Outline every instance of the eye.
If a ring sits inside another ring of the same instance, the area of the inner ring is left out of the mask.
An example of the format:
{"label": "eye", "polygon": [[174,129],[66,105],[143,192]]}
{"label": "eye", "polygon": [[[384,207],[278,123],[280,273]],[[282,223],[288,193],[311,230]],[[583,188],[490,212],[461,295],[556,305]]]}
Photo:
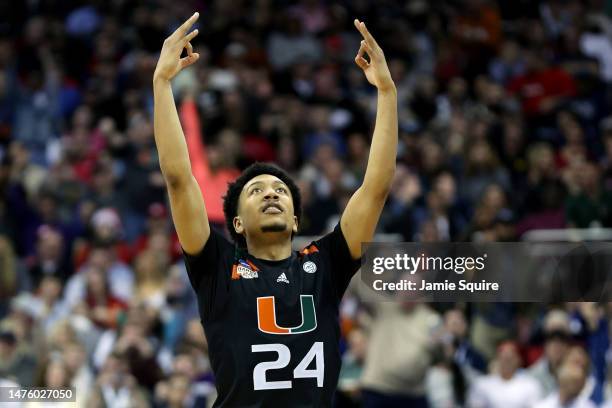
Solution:
{"label": "eye", "polygon": [[285,194],[288,191],[283,187],[278,187],[276,190],[277,192]]}
{"label": "eye", "polygon": [[260,193],[262,191],[261,188],[256,187],[252,189],[250,194]]}

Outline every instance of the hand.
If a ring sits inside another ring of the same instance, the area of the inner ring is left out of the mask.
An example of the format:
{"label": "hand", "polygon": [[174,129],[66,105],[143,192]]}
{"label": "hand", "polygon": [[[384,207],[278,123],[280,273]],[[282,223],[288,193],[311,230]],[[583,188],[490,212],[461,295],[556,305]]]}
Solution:
{"label": "hand", "polygon": [[601,310],[595,302],[579,302],[579,310],[582,316],[585,320],[587,324],[590,331],[594,331],[598,328],[602,315]]}
{"label": "hand", "polygon": [[[356,64],[363,70],[369,83],[377,87],[379,91],[395,90],[395,85],[393,81],[382,50],[375,40],[366,28],[365,23],[361,22],[355,18],[354,24],[364,38],[361,42],[361,45],[355,59]],[[368,54],[370,61],[368,62],[364,57],[364,53]]]}
{"label": "hand", "polygon": [[[199,54],[193,52],[193,48],[190,42],[198,33],[197,29],[189,33],[187,32],[197,20],[200,14],[196,12],[187,20],[173,33],[165,40],[159,58],[154,74],[154,78],[166,80],[170,80],[179,72],[184,68],[189,66],[196,62],[199,58]],[[179,58],[184,48],[187,50],[187,56],[183,58]]]}

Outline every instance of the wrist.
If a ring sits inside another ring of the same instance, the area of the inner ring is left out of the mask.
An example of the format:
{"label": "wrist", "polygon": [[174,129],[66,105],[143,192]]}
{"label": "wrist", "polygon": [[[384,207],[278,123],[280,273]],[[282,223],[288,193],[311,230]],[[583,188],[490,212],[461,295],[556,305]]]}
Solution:
{"label": "wrist", "polygon": [[154,73],[153,78],[153,84],[156,85],[161,85],[170,84],[170,80],[161,76],[160,74]]}
{"label": "wrist", "polygon": [[391,94],[395,95],[397,94],[397,90],[395,85],[392,81],[391,83],[378,87],[378,92],[382,94]]}

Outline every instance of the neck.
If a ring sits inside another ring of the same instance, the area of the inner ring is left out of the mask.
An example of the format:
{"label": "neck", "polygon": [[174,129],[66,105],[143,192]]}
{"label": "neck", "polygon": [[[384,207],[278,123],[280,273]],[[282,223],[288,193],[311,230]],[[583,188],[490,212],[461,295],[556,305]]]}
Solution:
{"label": "neck", "polygon": [[559,393],[559,402],[564,405],[567,404],[568,404],[577,396],[572,396],[572,395],[567,393],[562,390],[560,390]]}
{"label": "neck", "polygon": [[247,247],[249,254],[259,259],[268,260],[282,260],[291,256],[292,247],[291,244],[291,240],[286,237],[284,233],[282,236],[277,239],[269,240],[256,240],[247,238]]}

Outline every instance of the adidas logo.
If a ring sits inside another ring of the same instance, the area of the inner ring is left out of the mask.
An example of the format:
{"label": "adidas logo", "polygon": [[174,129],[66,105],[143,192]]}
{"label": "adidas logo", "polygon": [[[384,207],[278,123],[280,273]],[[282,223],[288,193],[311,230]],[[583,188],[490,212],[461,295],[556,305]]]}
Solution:
{"label": "adidas logo", "polygon": [[283,282],[288,284],[289,282],[289,281],[286,276],[285,273],[283,273],[277,278],[277,282]]}

